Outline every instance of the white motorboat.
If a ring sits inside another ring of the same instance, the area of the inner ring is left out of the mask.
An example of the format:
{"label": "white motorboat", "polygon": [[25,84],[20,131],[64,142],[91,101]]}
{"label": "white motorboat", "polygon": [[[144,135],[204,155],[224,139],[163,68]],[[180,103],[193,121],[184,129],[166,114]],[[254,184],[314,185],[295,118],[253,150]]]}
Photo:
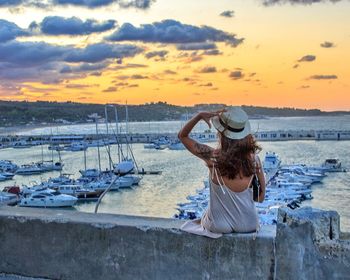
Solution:
{"label": "white motorboat", "polygon": [[55,189],[56,190],[63,194],[71,195],[78,198],[79,201],[85,200],[83,201],[92,200],[97,200],[102,193],[102,191],[90,190],[86,189],[79,185],[63,185],[59,186],[56,186]]}
{"label": "white motorboat", "polygon": [[36,164],[34,163],[31,164],[28,164],[22,165],[16,170],[16,174],[21,175],[28,175],[39,174],[44,172],[45,171]]}
{"label": "white motorboat", "polygon": [[178,141],[175,141],[171,143],[168,147],[169,150],[185,150],[185,147],[182,142]]}
{"label": "white motorboat", "polygon": [[0,160],[0,170],[7,172],[14,173],[18,168],[19,167],[15,164],[11,162],[13,161],[5,160]]}
{"label": "white motorboat", "polygon": [[81,172],[82,177],[89,178],[96,178],[100,176],[101,174],[101,173],[98,169],[92,168],[94,169],[79,170],[80,174]]}
{"label": "white motorboat", "polygon": [[64,147],[59,145],[60,144],[52,144],[48,146],[48,150],[61,151],[65,150],[64,149]]}
{"label": "white motorboat", "polygon": [[46,208],[65,207],[71,207],[75,205],[78,199],[75,197],[70,195],[62,194],[56,191],[47,189],[46,190],[40,191],[36,191],[26,196],[22,197],[19,203],[19,206],[24,207],[42,207]]}
{"label": "white motorboat", "polygon": [[12,173],[6,172],[1,172],[0,170],[0,181],[11,180],[14,176],[16,174]]}
{"label": "white motorboat", "polygon": [[341,162],[337,159],[326,159],[322,166],[325,170],[327,172],[344,172],[347,171],[343,168],[342,167]]}
{"label": "white motorboat", "polygon": [[64,164],[63,164],[60,162],[55,162],[55,163],[52,161],[46,161],[48,162],[43,162],[37,163],[38,167],[42,169],[44,171],[42,172],[53,171],[59,171],[63,169]]}
{"label": "white motorboat", "polygon": [[0,206],[3,205],[15,205],[17,203],[18,199],[17,195],[11,193],[5,192],[0,192]]}
{"label": "white motorboat", "polygon": [[30,145],[27,141],[23,140],[24,141],[18,141],[13,143],[12,146],[13,148],[18,149],[29,148],[31,147],[31,143]]}
{"label": "white motorboat", "polygon": [[65,147],[65,150],[68,151],[83,151],[87,149],[88,147],[86,143],[84,142],[72,142],[71,145]]}

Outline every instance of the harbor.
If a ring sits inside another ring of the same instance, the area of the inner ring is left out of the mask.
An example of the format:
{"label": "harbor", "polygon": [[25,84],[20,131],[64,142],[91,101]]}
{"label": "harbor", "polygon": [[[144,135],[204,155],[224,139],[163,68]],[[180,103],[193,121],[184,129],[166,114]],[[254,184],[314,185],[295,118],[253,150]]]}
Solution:
{"label": "harbor", "polygon": [[[177,141],[177,133],[167,132],[169,133],[141,133],[113,135],[109,134],[82,134],[60,135],[24,135],[0,136],[0,149],[9,148],[16,148],[14,149],[27,148],[39,145],[50,145],[54,148],[58,145],[65,145],[63,149],[80,150],[94,146],[104,146],[119,143],[139,143],[150,144],[165,138],[169,140],[169,144]],[[284,141],[307,140],[319,141],[332,140],[340,141],[343,140],[350,140],[350,130],[335,131],[329,130],[322,130],[318,131],[310,130],[280,130],[278,131],[259,131],[254,134],[258,141]],[[213,142],[217,140],[216,132],[209,130],[201,132],[196,132],[192,133],[192,136],[204,142]]]}

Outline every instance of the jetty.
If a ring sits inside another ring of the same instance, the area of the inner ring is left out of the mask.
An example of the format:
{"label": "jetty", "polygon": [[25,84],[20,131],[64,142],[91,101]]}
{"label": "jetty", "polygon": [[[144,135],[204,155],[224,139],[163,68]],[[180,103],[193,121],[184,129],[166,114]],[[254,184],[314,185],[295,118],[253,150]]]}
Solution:
{"label": "jetty", "polygon": [[[90,143],[98,141],[101,143],[109,144],[126,143],[151,143],[162,137],[165,137],[171,141],[175,141],[177,138],[177,133],[130,133],[128,134],[120,134],[116,135],[110,134],[90,134],[38,135],[0,135],[0,148],[24,148],[32,146],[45,144],[49,145],[70,144],[78,142],[85,142]],[[255,133],[255,136],[258,141],[284,141],[307,140],[321,141],[324,140],[334,140],[338,141],[343,140],[350,140],[350,131],[324,130],[320,131],[312,130],[279,130],[277,131],[259,131]],[[190,135],[204,142],[213,142],[217,140],[216,132],[208,131],[200,133],[193,133]]]}

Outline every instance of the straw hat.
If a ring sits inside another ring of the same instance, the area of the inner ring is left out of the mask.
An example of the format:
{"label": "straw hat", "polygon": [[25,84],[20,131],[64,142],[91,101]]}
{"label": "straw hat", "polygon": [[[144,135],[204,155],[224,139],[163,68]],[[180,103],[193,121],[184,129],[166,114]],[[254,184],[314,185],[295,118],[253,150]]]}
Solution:
{"label": "straw hat", "polygon": [[214,127],[220,132],[228,138],[233,139],[244,139],[247,135],[251,134],[251,129],[247,113],[240,107],[230,107],[227,111],[222,113],[218,116],[213,117],[211,120]]}

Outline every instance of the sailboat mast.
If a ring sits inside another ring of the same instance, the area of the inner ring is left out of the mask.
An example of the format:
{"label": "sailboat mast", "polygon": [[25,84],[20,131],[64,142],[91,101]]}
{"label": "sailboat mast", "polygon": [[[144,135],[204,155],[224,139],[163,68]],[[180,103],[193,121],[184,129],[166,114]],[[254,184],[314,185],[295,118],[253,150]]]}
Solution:
{"label": "sailboat mast", "polygon": [[[99,170],[101,173],[101,164],[100,153],[99,142],[97,142],[98,159]],[[99,133],[98,135],[98,117],[95,118],[96,129],[97,141],[99,140],[98,137]]]}
{"label": "sailboat mast", "polygon": [[112,170],[112,162],[110,152],[109,134],[108,119],[107,103],[105,106],[105,121],[106,125],[107,141],[107,147],[109,163],[109,170]]}
{"label": "sailboat mast", "polygon": [[119,128],[118,119],[117,108],[118,107],[114,106],[115,115],[116,131],[117,144],[118,154],[118,162],[122,161],[121,160],[120,153],[120,148],[121,142],[119,140]]}

